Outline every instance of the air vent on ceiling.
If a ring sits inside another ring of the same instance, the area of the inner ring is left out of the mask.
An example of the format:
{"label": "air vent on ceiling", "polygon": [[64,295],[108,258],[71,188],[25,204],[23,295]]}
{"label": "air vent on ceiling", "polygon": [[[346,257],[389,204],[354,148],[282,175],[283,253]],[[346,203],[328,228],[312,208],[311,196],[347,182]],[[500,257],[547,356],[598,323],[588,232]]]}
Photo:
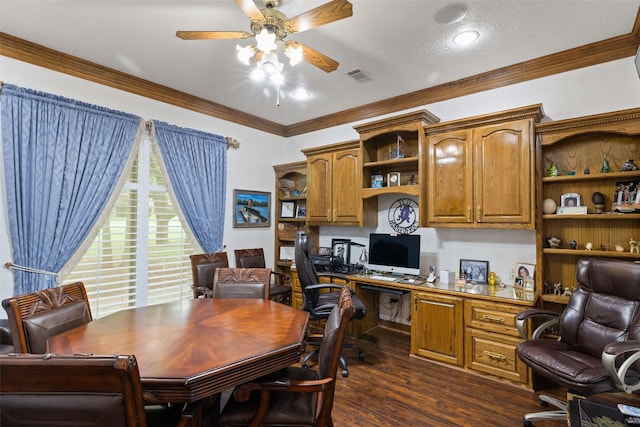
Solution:
{"label": "air vent on ceiling", "polygon": [[372,80],[372,79],[368,73],[361,69],[357,68],[353,70],[346,73],[355,80],[361,83],[363,83]]}

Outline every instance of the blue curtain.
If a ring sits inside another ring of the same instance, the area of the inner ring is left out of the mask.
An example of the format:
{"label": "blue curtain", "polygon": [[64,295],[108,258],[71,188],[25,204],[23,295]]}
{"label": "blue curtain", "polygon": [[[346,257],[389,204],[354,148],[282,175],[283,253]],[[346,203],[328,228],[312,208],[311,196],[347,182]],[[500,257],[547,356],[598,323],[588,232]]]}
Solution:
{"label": "blue curtain", "polygon": [[[135,116],[44,93],[5,84],[0,95],[1,103],[2,138],[9,224],[13,263],[31,270],[58,273],[80,246],[93,227],[108,201],[130,155],[142,120]],[[15,295],[56,287],[56,275],[14,269]]]}
{"label": "blue curtain", "polygon": [[195,130],[182,128],[162,122],[154,121],[153,126],[156,142],[171,185],[183,216],[197,241],[205,252],[214,252],[222,246],[224,227],[227,164],[226,149],[227,145],[225,137]]}

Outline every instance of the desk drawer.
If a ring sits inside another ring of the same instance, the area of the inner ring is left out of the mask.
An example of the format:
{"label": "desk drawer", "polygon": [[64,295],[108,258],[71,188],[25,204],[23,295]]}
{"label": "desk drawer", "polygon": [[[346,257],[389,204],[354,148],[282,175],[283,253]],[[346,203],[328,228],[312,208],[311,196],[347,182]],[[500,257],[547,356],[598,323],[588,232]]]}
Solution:
{"label": "desk drawer", "polygon": [[517,337],[521,337],[516,327],[516,315],[523,310],[523,307],[514,305],[504,304],[475,300],[465,300],[465,326]]}
{"label": "desk drawer", "polygon": [[466,332],[465,357],[466,368],[525,384],[529,382],[527,366],[520,360],[517,354],[517,346],[522,340],[494,333],[471,329],[467,328]]}

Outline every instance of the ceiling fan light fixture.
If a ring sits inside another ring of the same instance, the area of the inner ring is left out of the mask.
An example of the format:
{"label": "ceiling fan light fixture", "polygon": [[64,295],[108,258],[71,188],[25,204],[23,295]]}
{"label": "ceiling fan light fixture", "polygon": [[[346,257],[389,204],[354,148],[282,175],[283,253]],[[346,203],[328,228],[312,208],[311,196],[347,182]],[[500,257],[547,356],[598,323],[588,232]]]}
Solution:
{"label": "ceiling fan light fixture", "polygon": [[267,30],[268,29],[264,28],[255,36],[257,43],[257,48],[266,54],[274,51],[277,49],[276,38],[276,34]]}
{"label": "ceiling fan light fixture", "polygon": [[474,42],[479,38],[480,34],[476,31],[472,30],[467,30],[469,31],[464,31],[457,34],[453,37],[453,43],[457,45],[467,45]]}
{"label": "ceiling fan light fixture", "polygon": [[256,51],[254,47],[250,45],[244,46],[236,45],[237,55],[238,59],[244,64],[246,65],[250,65],[250,59],[255,55]]}
{"label": "ceiling fan light fixture", "polygon": [[291,94],[292,97],[298,100],[305,100],[311,97],[311,94],[306,89],[302,88],[297,88],[299,89],[294,90]]}
{"label": "ceiling fan light fixture", "polygon": [[284,49],[284,53],[289,59],[291,66],[294,66],[301,62],[303,58],[303,53],[302,46],[295,42],[286,42]]}

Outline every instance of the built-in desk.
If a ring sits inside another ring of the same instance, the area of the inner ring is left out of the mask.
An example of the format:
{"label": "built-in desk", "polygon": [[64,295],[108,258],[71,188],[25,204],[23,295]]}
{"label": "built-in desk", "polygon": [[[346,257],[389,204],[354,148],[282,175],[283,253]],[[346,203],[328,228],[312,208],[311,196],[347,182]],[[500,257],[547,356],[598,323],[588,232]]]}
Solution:
{"label": "built-in desk", "polygon": [[497,377],[531,387],[531,371],[517,358],[516,347],[522,340],[515,326],[515,317],[520,311],[534,306],[537,296],[509,286],[493,286],[470,283],[465,285],[432,283],[425,282],[418,284],[404,280],[396,281],[377,280],[365,275],[350,275],[351,285],[367,307],[367,317],[352,323],[351,333],[356,337],[377,326],[379,319],[379,292],[411,292],[411,354]]}

